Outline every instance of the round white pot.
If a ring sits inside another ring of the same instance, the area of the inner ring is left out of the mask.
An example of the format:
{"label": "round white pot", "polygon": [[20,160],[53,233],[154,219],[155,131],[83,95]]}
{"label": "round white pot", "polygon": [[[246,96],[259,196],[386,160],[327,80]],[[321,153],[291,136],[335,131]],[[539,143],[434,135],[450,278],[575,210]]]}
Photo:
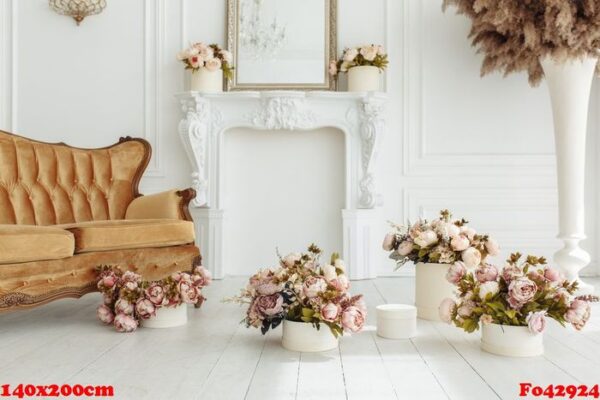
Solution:
{"label": "round white pot", "polygon": [[348,72],[348,91],[352,92],[359,91],[380,91],[380,71],[378,67],[372,66],[357,66],[349,69]]}
{"label": "round white pot", "polygon": [[142,326],[148,328],[167,328],[181,326],[186,324],[188,319],[187,314],[188,309],[187,304],[183,304],[176,307],[162,307],[158,309],[155,316],[146,320],[142,320]]}
{"label": "round white pot", "polygon": [[588,57],[580,60],[569,60],[561,64],[548,57],[540,60],[545,76],[551,99],[553,114],[557,167],[559,211],[559,231],[558,238],[563,241],[564,247],[554,254],[554,261],[564,272],[568,280],[578,280],[580,294],[594,293],[593,287],[581,281],[579,271],[590,263],[590,255],[580,247],[579,242],[586,238],[584,227],[584,197],[586,142],[589,97],[597,58]]}
{"label": "round white pot", "polygon": [[282,346],[289,350],[301,352],[319,352],[333,349],[338,346],[338,339],[334,337],[329,327],[325,324],[321,324],[319,331],[310,323],[299,322],[283,320]]}
{"label": "round white pot", "polygon": [[417,326],[416,320],[417,314],[416,307],[411,305],[397,304],[384,304],[376,307],[377,321],[377,335],[384,338],[393,339],[408,339],[416,336]]}
{"label": "round white pot", "polygon": [[543,334],[532,334],[527,326],[513,326],[493,324],[482,324],[481,348],[485,351],[494,354],[513,357],[529,357],[542,355],[544,351],[543,342]]}
{"label": "round white pot", "polygon": [[417,316],[422,319],[434,321],[440,321],[439,312],[440,303],[446,298],[454,298],[455,286],[449,283],[446,279],[446,274],[450,264],[421,263],[417,263],[415,267],[416,273],[415,304],[417,308]]}
{"label": "round white pot", "polygon": [[200,67],[197,71],[191,71],[191,90],[194,91],[212,93],[223,92],[223,72],[220,68],[214,71],[209,70],[204,67]]}

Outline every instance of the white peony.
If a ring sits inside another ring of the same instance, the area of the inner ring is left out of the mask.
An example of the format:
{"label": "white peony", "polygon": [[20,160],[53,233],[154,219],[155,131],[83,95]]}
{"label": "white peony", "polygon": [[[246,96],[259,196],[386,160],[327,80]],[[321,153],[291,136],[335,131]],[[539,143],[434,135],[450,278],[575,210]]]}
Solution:
{"label": "white peony", "polygon": [[354,60],[358,54],[358,50],[355,48],[351,48],[346,50],[343,56],[343,61],[350,62],[354,61]]}
{"label": "white peony", "polygon": [[333,280],[337,278],[337,274],[335,266],[331,265],[323,265],[322,264],[321,269],[322,274],[327,282],[331,282]]}
{"label": "white peony", "polygon": [[473,247],[469,247],[461,253],[462,260],[465,264],[467,268],[476,268],[482,262],[482,257],[481,253],[477,249]]}
{"label": "white peony", "polygon": [[378,53],[378,46],[372,45],[368,46],[365,46],[361,48],[360,53],[367,61],[373,61],[377,55]]}
{"label": "white peony", "polygon": [[423,231],[425,232],[421,232],[414,240],[414,243],[421,247],[421,248],[425,248],[438,242],[438,238],[437,234],[433,231]]}
{"label": "white peony", "polygon": [[487,295],[491,293],[492,297],[493,296],[499,292],[499,285],[497,281],[487,281],[489,282],[482,283],[479,288],[479,297],[483,300],[485,300]]}

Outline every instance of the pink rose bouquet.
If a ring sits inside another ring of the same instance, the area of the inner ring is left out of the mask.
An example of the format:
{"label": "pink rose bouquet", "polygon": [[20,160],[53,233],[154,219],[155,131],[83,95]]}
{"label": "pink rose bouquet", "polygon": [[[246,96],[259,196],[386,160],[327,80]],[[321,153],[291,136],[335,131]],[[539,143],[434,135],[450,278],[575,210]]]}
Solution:
{"label": "pink rose bouquet", "polygon": [[547,318],[551,318],[563,325],[570,323],[578,330],[582,329],[590,317],[590,302],[599,300],[594,296],[582,296],[576,297],[577,283],[565,280],[560,272],[546,265],[546,260],[542,257],[528,256],[524,262],[520,262],[521,256],[518,252],[511,255],[502,271],[489,264],[481,265],[473,272],[461,274],[462,268],[458,262],[449,270],[447,280],[457,286],[458,301],[447,298],[439,305],[440,316],[443,321],[454,324],[468,332],[473,332],[479,328],[479,323],[491,323],[514,326],[526,326],[534,334],[543,333]]}
{"label": "pink rose bouquet", "polygon": [[103,304],[97,308],[98,319],[108,325],[113,325],[118,332],[133,332],[138,328],[140,319],[148,319],[156,315],[157,310],[163,307],[175,307],[184,303],[200,305],[205,299],[202,294],[201,289],[211,283],[210,273],[203,266],[196,266],[191,274],[186,272],[178,272],[160,281],[143,281],[141,276],[131,271],[123,271],[118,267],[102,266],[97,268],[98,277],[97,282],[98,289],[103,295]]}
{"label": "pink rose bouquet", "polygon": [[249,279],[248,285],[242,290],[240,295],[225,301],[248,305],[245,322],[248,327],[260,328],[263,334],[279,325],[285,319],[292,321],[311,323],[319,330],[321,324],[328,326],[334,336],[338,337],[345,332],[358,332],[362,330],[366,317],[366,308],[361,295],[352,296],[348,293],[350,283],[345,273],[345,265],[337,254],[333,254],[328,264],[320,261],[321,250],[316,245],[311,245],[306,253],[293,253],[280,258],[278,267],[259,271]]}
{"label": "pink rose bouquet", "polygon": [[337,60],[331,60],[329,67],[329,73],[334,76],[341,72],[346,72],[351,68],[357,66],[376,66],[380,71],[384,71],[388,65],[388,56],[384,48],[380,45],[371,44],[359,47],[345,48],[341,58]]}
{"label": "pink rose bouquet", "polygon": [[223,49],[218,44],[213,44],[207,45],[201,42],[198,42],[180,52],[177,56],[178,60],[185,64],[185,69],[190,69],[193,73],[197,71],[201,68],[205,68],[211,71],[222,69],[224,77],[227,79],[233,78],[233,72],[234,68],[232,64],[233,58],[231,52]]}
{"label": "pink rose bouquet", "polygon": [[[426,263],[453,264],[461,261],[461,267],[456,266],[449,274],[453,275],[451,281],[458,281],[464,274],[463,269],[471,269],[480,266],[488,255],[495,256],[500,252],[496,241],[487,235],[477,234],[475,230],[467,225],[468,221],[464,220],[451,220],[452,214],[447,210],[441,210],[439,218],[430,222],[426,220],[420,220],[409,226],[392,225],[394,230],[386,235],[383,242],[383,249],[390,252],[390,258],[394,259],[399,267],[410,261],[417,263],[421,262]],[[493,274],[493,270],[487,270],[481,277],[486,279]]]}

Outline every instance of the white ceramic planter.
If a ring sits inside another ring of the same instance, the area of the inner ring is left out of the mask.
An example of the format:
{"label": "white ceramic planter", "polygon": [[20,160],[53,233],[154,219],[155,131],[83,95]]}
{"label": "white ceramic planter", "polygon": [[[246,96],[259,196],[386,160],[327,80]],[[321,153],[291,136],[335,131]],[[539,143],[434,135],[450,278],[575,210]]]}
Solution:
{"label": "white ceramic planter", "polygon": [[196,71],[191,72],[191,85],[190,89],[193,91],[215,93],[223,91],[223,72],[220,68],[214,71],[207,70],[204,66]]}
{"label": "white ceramic planter", "polygon": [[338,339],[334,337],[331,331],[327,325],[321,324],[319,331],[310,323],[298,322],[284,320],[282,330],[282,346],[289,350],[301,352],[319,352],[333,349],[338,346]]}
{"label": "white ceramic planter", "polygon": [[181,326],[186,324],[188,319],[187,314],[188,309],[187,304],[183,304],[177,307],[162,307],[158,309],[155,316],[146,320],[142,320],[142,326],[148,328],[167,328]]}
{"label": "white ceramic planter", "polygon": [[553,113],[557,167],[559,210],[559,231],[558,238],[564,242],[564,247],[553,255],[555,262],[564,272],[568,280],[578,280],[580,294],[593,293],[594,287],[583,282],[579,277],[579,271],[590,263],[590,255],[579,246],[579,242],[586,238],[584,227],[584,197],[586,142],[589,97],[597,58],[588,57],[581,60],[570,60],[561,64],[547,57],[541,60],[551,99]]}
{"label": "white ceramic planter", "polygon": [[417,308],[411,305],[397,304],[385,304],[376,307],[377,321],[377,335],[389,339],[408,339],[416,336],[417,326],[416,320],[417,314]]}
{"label": "white ceramic planter", "polygon": [[417,308],[417,316],[422,319],[434,321],[440,321],[439,312],[440,303],[446,298],[454,298],[455,286],[449,283],[446,279],[446,274],[450,265],[449,264],[417,263],[415,267],[416,273],[415,304]]}
{"label": "white ceramic planter", "polygon": [[380,91],[380,71],[378,67],[372,66],[357,66],[349,69],[348,72],[348,91],[352,92],[373,91]]}
{"label": "white ceramic planter", "polygon": [[543,334],[532,334],[527,326],[513,326],[493,324],[482,324],[481,348],[485,351],[494,354],[513,357],[529,357],[542,355],[544,351],[543,342]]}

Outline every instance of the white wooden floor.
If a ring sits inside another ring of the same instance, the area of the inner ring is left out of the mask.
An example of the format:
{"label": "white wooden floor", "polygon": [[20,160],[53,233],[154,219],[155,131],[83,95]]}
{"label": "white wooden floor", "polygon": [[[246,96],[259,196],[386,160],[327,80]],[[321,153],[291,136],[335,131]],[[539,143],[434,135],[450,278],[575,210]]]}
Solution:
{"label": "white wooden floor", "polygon": [[[374,331],[376,305],[388,302],[412,303],[414,295],[412,278],[381,278],[376,280],[353,282],[353,293],[364,293],[369,307],[368,331],[343,339],[339,350],[316,354],[289,352],[280,347],[280,329],[263,337],[257,330],[250,330],[239,324],[244,311],[236,305],[220,303],[223,297],[235,294],[244,283],[244,278],[229,278],[215,283],[205,291],[209,299],[201,310],[190,309],[190,321],[187,326],[164,330],[142,329],[133,334],[119,334],[95,320],[95,310],[100,300],[99,294],[91,294],[79,300],[62,300],[34,310],[0,316],[0,384],[77,384],[114,385],[116,399],[379,399],[517,399],[519,382],[529,382],[540,385],[557,384],[600,384],[600,305],[594,305],[592,320],[582,333],[553,326],[545,334],[546,353],[542,358],[510,359],[483,353],[479,348],[479,334],[468,335],[455,328],[439,323],[419,321],[418,336],[411,340],[392,341],[377,337]],[[600,279],[590,280],[600,289]]]}

